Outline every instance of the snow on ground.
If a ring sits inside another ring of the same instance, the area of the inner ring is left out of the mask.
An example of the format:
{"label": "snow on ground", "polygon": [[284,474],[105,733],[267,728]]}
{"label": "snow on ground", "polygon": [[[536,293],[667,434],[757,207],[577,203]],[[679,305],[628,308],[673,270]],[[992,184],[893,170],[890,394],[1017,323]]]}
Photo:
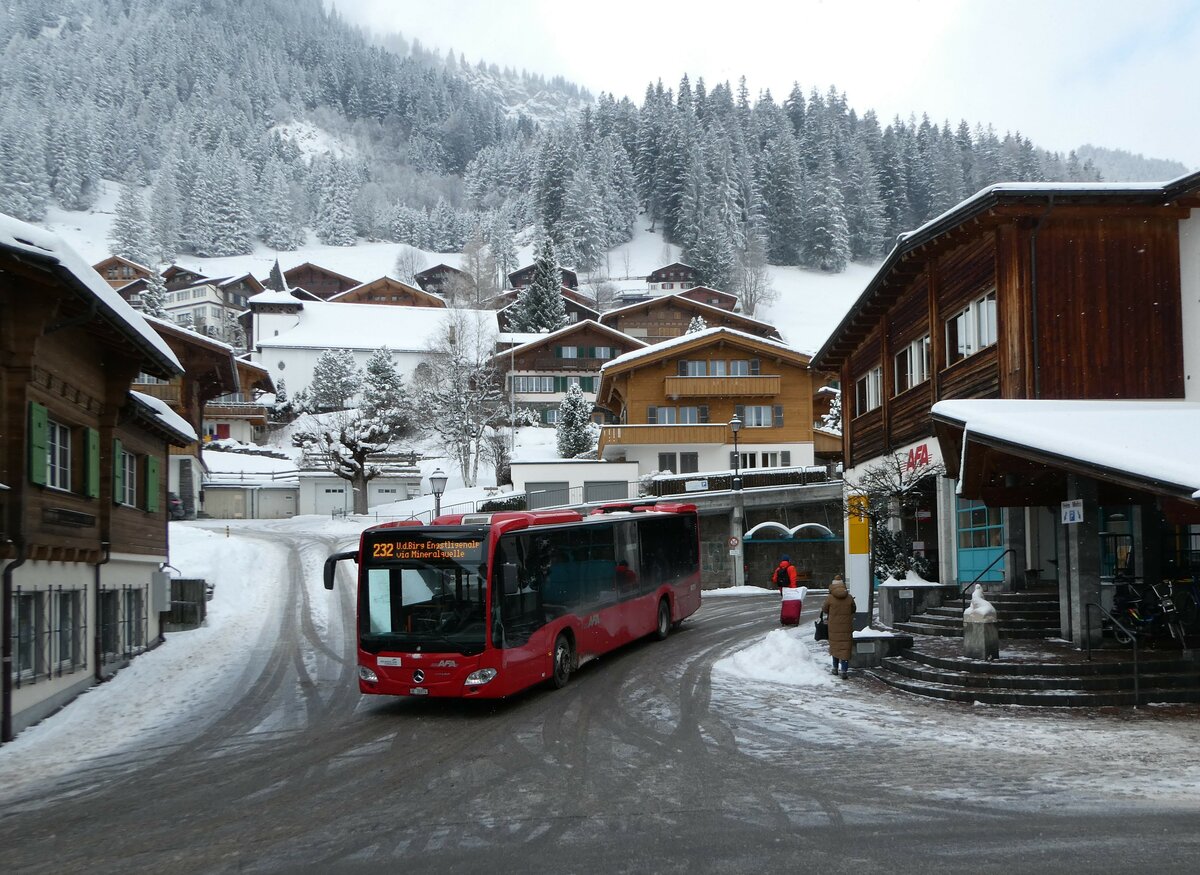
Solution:
{"label": "snow on ground", "polygon": [[[170,552],[172,564],[186,577],[202,577],[214,584],[214,598],[208,602],[207,625],[192,631],[167,633],[165,644],[140,656],[106,683],[91,688],[60,712],[19,734],[14,741],[0,748],[0,786],[9,791],[77,769],[83,763],[158,739],[160,744],[171,744],[174,730],[182,723],[195,723],[198,715],[213,714],[243,670],[248,647],[258,642],[266,630],[287,569],[285,548],[201,530],[188,524],[170,524]],[[259,570],[250,577],[244,572],[250,566]]]}

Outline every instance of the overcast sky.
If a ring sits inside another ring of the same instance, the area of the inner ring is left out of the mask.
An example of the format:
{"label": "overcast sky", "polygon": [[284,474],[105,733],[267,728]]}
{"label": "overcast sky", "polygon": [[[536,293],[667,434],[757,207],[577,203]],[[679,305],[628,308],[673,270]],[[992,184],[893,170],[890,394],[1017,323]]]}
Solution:
{"label": "overcast sky", "polygon": [[1062,152],[1087,143],[1181,161],[1191,169],[1200,168],[1200,116],[1195,95],[1200,84],[1200,4],[1191,0],[741,0],[718,3],[645,0],[332,0],[348,21],[378,32],[398,32],[431,48],[464,53],[467,58],[567,78],[598,94],[603,90],[641,102],[647,83],[660,78],[674,89],[685,72],[710,84],[746,76],[752,95],[768,88],[781,101],[797,80],[805,92],[835,85],[859,113],[874,108],[884,124],[895,115],[927,112],[934,121],[991,122],[999,133],[1017,129],[1041,146]]}

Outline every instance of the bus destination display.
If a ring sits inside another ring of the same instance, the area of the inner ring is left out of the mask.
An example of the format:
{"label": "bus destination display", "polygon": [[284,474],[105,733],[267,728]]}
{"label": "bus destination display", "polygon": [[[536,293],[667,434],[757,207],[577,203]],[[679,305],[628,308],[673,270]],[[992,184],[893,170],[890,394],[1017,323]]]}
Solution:
{"label": "bus destination display", "polygon": [[370,550],[370,558],[377,559],[403,561],[481,561],[483,543],[481,539],[462,536],[442,539],[412,538],[399,535],[373,541]]}

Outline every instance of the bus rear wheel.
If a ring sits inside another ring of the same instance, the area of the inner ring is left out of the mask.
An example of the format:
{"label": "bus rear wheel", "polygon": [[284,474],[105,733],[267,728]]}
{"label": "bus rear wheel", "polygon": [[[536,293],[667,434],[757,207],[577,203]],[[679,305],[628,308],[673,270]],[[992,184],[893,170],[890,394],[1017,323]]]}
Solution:
{"label": "bus rear wheel", "polygon": [[667,598],[662,598],[659,603],[658,608],[655,636],[657,640],[665,640],[669,635],[672,627],[670,606]]}
{"label": "bus rear wheel", "polygon": [[573,649],[570,639],[564,634],[559,634],[555,642],[553,653],[552,682],[556,689],[560,689],[566,686],[570,678],[573,660]]}

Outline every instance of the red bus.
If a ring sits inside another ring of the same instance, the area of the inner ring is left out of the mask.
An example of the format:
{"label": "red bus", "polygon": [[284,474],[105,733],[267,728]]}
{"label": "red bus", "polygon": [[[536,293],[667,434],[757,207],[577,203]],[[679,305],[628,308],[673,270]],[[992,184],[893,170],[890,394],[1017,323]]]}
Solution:
{"label": "red bus", "polygon": [[359,550],[330,555],[324,566],[324,587],[333,589],[337,562],[347,559],[358,561],[357,608],[359,687],[364,694],[501,698],[547,680],[561,689],[580,664],[648,634],[663,639],[700,605],[699,524],[694,504],[607,504],[587,517],[573,511],[506,512],[441,516],[428,526],[410,521],[377,525],[362,532]]}

